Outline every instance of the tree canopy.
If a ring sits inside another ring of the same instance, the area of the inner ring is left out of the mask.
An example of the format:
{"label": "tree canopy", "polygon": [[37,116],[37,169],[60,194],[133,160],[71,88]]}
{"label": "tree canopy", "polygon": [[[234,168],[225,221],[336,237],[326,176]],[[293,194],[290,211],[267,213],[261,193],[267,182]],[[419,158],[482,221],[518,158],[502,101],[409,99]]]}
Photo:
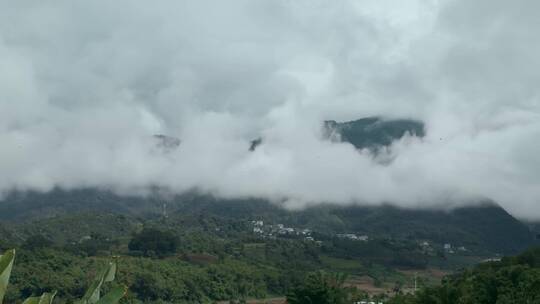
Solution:
{"label": "tree canopy", "polygon": [[178,239],[174,233],[169,231],[163,231],[156,229],[148,228],[144,228],[140,233],[136,234],[130,242],[128,246],[130,250],[142,252],[145,256],[150,256],[155,255],[160,256],[164,256],[175,253],[179,243]]}

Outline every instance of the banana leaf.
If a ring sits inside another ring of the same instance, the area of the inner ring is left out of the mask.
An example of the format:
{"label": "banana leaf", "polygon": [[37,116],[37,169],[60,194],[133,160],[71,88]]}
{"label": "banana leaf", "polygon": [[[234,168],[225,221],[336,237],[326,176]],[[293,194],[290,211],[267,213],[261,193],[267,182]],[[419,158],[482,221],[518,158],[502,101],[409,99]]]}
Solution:
{"label": "banana leaf", "polygon": [[0,256],[0,302],[1,304],[5,295],[11,273],[12,268],[15,256],[15,250],[7,250],[4,254]]}
{"label": "banana leaf", "polygon": [[93,304],[97,303],[100,299],[101,286],[105,282],[109,282],[114,280],[116,271],[116,262],[110,262],[96,277],[86,292],[82,299],[76,302],[78,304]]}
{"label": "banana leaf", "polygon": [[96,304],[114,304],[118,303],[121,298],[125,295],[127,291],[127,287],[125,286],[120,286],[115,288],[114,288],[99,300]]}
{"label": "banana leaf", "polygon": [[55,291],[51,293],[44,293],[42,296],[38,297],[31,297],[26,299],[23,303],[24,304],[52,304],[53,301],[56,294],[56,291]]}

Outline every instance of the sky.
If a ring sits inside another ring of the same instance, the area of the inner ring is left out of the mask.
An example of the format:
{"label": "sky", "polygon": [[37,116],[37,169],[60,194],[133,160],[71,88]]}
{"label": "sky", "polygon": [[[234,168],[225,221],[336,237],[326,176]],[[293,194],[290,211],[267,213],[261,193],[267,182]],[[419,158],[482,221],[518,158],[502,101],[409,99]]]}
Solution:
{"label": "sky", "polygon": [[[540,220],[540,38],[539,0],[409,0],[353,0],[333,1],[309,0],[153,1],[102,0],[16,1],[0,0],[0,192],[98,187],[122,194],[140,193],[157,186],[177,194],[193,189],[225,198],[263,197],[291,209],[322,203],[375,205],[389,203],[408,208],[446,208],[493,200],[517,217]],[[385,117],[424,120],[427,134],[423,139],[407,137],[395,142],[388,151],[393,162],[381,165],[367,151],[357,151],[351,144],[330,142],[322,136],[321,122],[328,119],[347,121],[374,115]],[[154,134],[163,134],[181,139],[179,148],[165,151],[156,146]],[[263,144],[250,153],[249,141],[262,136]]]}

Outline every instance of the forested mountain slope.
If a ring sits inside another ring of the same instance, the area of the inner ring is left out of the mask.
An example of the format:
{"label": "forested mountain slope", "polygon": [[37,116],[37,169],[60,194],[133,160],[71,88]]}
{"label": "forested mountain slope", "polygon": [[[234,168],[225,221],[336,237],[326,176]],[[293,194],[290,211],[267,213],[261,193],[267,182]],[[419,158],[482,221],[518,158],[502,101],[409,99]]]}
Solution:
{"label": "forested mountain slope", "polygon": [[369,207],[357,206],[339,207],[331,205],[323,205],[298,211],[289,211],[264,200],[249,199],[225,200],[206,195],[190,193],[166,199],[157,195],[145,197],[129,197],[119,196],[107,191],[86,189],[69,191],[56,190],[48,193],[13,193],[0,202],[0,221],[20,221],[50,217],[66,214],[85,212],[110,212],[122,215],[147,218],[160,216],[165,212],[169,215],[179,214],[195,218],[208,217],[249,221],[257,219],[272,223],[282,223],[290,226],[310,229],[327,233],[357,233],[388,238],[426,240],[439,243],[445,243],[497,253],[511,253],[519,251],[528,246],[534,241],[534,235],[527,226],[514,218],[503,209],[492,203],[449,210],[424,210],[402,209],[391,206]]}

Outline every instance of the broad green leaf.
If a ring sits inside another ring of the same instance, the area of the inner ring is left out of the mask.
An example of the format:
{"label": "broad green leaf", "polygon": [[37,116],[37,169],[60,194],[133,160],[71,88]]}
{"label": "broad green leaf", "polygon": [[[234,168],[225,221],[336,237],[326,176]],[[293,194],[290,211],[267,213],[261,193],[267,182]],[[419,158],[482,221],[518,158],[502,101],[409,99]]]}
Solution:
{"label": "broad green leaf", "polygon": [[41,297],[30,297],[26,299],[23,303],[24,304],[39,304],[40,298]]}
{"label": "broad green leaf", "polygon": [[115,288],[114,288],[100,299],[96,304],[114,304],[118,303],[121,298],[125,295],[127,291],[127,287],[125,286],[120,286]]}
{"label": "broad green leaf", "polygon": [[0,303],[2,303],[8,284],[15,256],[15,250],[9,250],[4,253],[5,254],[0,256]]}
{"label": "broad green leaf", "polygon": [[24,304],[52,304],[53,301],[56,294],[56,291],[55,291],[51,293],[43,293],[42,296],[38,297],[31,297],[26,299],[23,303]]}
{"label": "broad green leaf", "polygon": [[56,291],[55,291],[51,293],[44,293],[41,297],[39,301],[39,304],[52,304],[53,301],[56,294]]}
{"label": "broad green leaf", "polygon": [[81,304],[95,304],[100,298],[101,287],[104,282],[109,282],[114,280],[116,271],[116,262],[110,262],[96,277],[90,286],[81,300],[76,303]]}
{"label": "broad green leaf", "polygon": [[103,281],[103,276],[100,277],[102,278],[98,281],[94,281],[89,288],[83,298],[84,303],[88,303],[91,304],[95,303],[99,300],[100,296],[100,291]]}
{"label": "broad green leaf", "polygon": [[109,265],[109,267],[107,271],[107,274],[105,275],[104,282],[110,282],[114,280],[115,278],[115,277],[117,266],[116,262],[110,262]]}

